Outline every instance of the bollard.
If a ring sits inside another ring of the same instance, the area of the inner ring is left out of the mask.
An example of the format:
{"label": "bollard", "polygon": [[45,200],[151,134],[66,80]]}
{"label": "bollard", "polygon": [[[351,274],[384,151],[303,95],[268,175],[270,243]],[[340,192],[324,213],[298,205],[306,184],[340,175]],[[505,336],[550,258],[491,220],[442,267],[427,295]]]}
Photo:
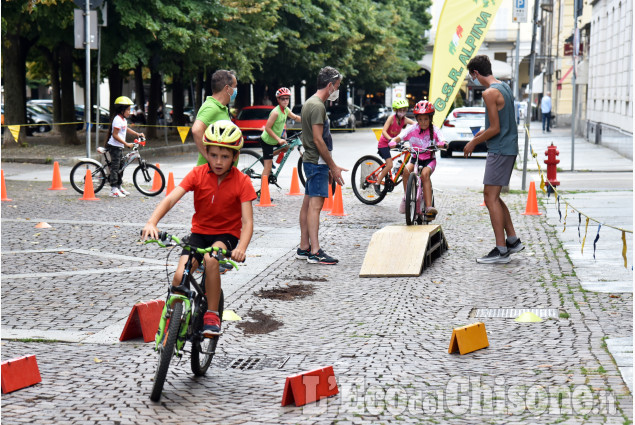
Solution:
{"label": "bollard", "polygon": [[552,143],[545,152],[547,158],[544,162],[547,166],[547,181],[553,186],[559,186],[560,182],[557,179],[557,168],[556,166],[560,161],[555,157],[559,155],[559,153],[556,146]]}

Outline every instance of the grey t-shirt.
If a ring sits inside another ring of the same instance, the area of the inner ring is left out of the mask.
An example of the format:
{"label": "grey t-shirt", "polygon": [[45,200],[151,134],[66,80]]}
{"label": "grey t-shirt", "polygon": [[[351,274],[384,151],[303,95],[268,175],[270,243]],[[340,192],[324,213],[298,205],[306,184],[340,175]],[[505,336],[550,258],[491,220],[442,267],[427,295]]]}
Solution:
{"label": "grey t-shirt", "polygon": [[[500,133],[486,141],[488,150],[488,153],[494,153],[504,155],[518,155],[518,135],[514,109],[514,99],[510,87],[504,83],[493,83],[490,87],[499,91],[503,96],[505,103],[504,107],[499,111],[497,111],[499,117]],[[485,119],[485,129],[490,128],[489,116],[486,112]]]}
{"label": "grey t-shirt", "polygon": [[301,138],[305,152],[303,155],[303,162],[318,164],[323,164],[327,163],[321,157],[317,148],[313,140],[313,124],[323,124],[323,132],[322,137],[329,151],[332,151],[332,138],[330,132],[330,127],[328,118],[326,112],[326,108],[324,102],[316,95],[312,95],[305,103],[301,110],[302,122],[302,133]]}

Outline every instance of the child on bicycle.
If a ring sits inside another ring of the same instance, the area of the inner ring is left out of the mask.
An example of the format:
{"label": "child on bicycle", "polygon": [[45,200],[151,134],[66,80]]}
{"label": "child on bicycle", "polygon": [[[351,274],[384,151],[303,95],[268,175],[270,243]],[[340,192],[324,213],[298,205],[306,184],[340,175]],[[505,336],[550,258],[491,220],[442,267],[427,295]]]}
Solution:
{"label": "child on bicycle", "polygon": [[[157,206],[142,231],[142,238],[158,239],[158,223],[177,202],[189,191],[193,191],[195,212],[192,218],[192,234],[190,238],[190,245],[202,248],[212,246],[232,250],[232,259],[239,262],[245,261],[245,253],[253,233],[253,212],[252,201],[257,197],[249,177],[240,172],[233,164],[238,158],[243,142],[242,132],[235,124],[227,120],[219,120],[209,126],[205,132],[203,138],[209,162],[193,168],[176,188]],[[204,316],[204,324],[203,335],[208,338],[221,334],[218,309],[221,287],[221,281],[218,260],[209,254],[201,255],[195,253],[194,270],[202,260],[206,270],[205,288],[207,296],[208,309]],[[175,287],[180,285],[189,251],[183,250],[172,283]]]}
{"label": "child on bicycle", "polygon": [[106,148],[110,156],[111,162],[109,180],[111,187],[111,197],[124,198],[131,193],[122,188],[122,173],[120,172],[123,166],[123,147],[133,148],[133,144],[125,142],[126,136],[129,132],[135,137],[144,137],[144,133],[139,133],[129,128],[127,124],[127,119],[130,115],[132,100],[125,96],[119,96],[115,101],[116,114],[113,118],[110,128],[110,134],[107,140]]}
{"label": "child on bicycle", "polygon": [[378,182],[375,186],[375,190],[379,193],[381,192],[381,183],[390,170],[394,167],[388,143],[393,138],[399,135],[402,130],[408,125],[416,124],[415,122],[405,116],[409,106],[408,101],[404,99],[393,100],[392,107],[395,113],[388,117],[383,127],[381,136],[378,143],[378,153],[387,165],[383,168],[378,177]]}
{"label": "child on bicycle", "polygon": [[282,87],[276,91],[276,97],[279,104],[271,111],[264,130],[261,135],[261,145],[263,153],[264,168],[261,176],[269,176],[271,173],[274,148],[279,145],[285,145],[286,141],[282,138],[285,128],[287,117],[290,117],[297,122],[301,122],[301,117],[293,113],[288,107],[291,93],[288,88]]}
{"label": "child on bicycle", "polygon": [[[424,100],[415,104],[414,113],[417,122],[407,127],[397,136],[390,141],[389,146],[394,147],[401,141],[408,141],[412,147],[423,149],[446,146],[446,142],[440,130],[432,124],[435,108],[430,102]],[[426,208],[425,212],[426,216],[432,219],[436,218],[437,211],[432,205],[432,187],[430,178],[436,167],[436,160],[434,151],[426,151],[419,154],[419,163],[423,168],[421,175],[422,187]],[[403,182],[405,192],[409,175],[413,171],[417,158],[413,155],[409,163],[404,169]],[[399,207],[399,213],[405,213],[405,194]]]}

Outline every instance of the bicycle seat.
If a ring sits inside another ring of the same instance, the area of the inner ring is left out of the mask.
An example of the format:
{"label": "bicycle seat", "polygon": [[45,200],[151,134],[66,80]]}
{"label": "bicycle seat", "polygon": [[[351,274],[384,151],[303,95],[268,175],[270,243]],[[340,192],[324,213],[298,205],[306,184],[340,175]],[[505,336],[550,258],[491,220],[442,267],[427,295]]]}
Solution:
{"label": "bicycle seat", "polygon": [[107,150],[103,147],[97,147],[97,151],[98,153],[102,153],[103,154],[107,152]]}

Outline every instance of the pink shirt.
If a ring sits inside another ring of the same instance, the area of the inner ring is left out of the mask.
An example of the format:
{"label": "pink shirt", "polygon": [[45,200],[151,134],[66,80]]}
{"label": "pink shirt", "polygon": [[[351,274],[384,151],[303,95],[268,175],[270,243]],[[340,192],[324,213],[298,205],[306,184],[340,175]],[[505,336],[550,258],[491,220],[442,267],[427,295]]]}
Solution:
{"label": "pink shirt", "polygon": [[[398,118],[395,113],[393,115],[394,119],[386,132],[393,138],[399,135],[400,132],[406,127],[405,120],[405,115],[400,124]],[[382,133],[378,144],[378,148],[389,147],[388,143],[389,143],[390,139],[386,139]]]}
{"label": "pink shirt", "polygon": [[[425,149],[431,146],[430,133],[429,129],[423,130],[422,131],[418,123],[414,123],[403,130],[399,135],[400,139],[403,141],[408,141],[412,147],[416,147],[421,149]],[[433,125],[433,133],[434,143],[438,146],[445,146],[446,142],[441,131],[437,127]],[[425,152],[419,155],[419,160],[425,160],[434,157],[434,152]]]}

